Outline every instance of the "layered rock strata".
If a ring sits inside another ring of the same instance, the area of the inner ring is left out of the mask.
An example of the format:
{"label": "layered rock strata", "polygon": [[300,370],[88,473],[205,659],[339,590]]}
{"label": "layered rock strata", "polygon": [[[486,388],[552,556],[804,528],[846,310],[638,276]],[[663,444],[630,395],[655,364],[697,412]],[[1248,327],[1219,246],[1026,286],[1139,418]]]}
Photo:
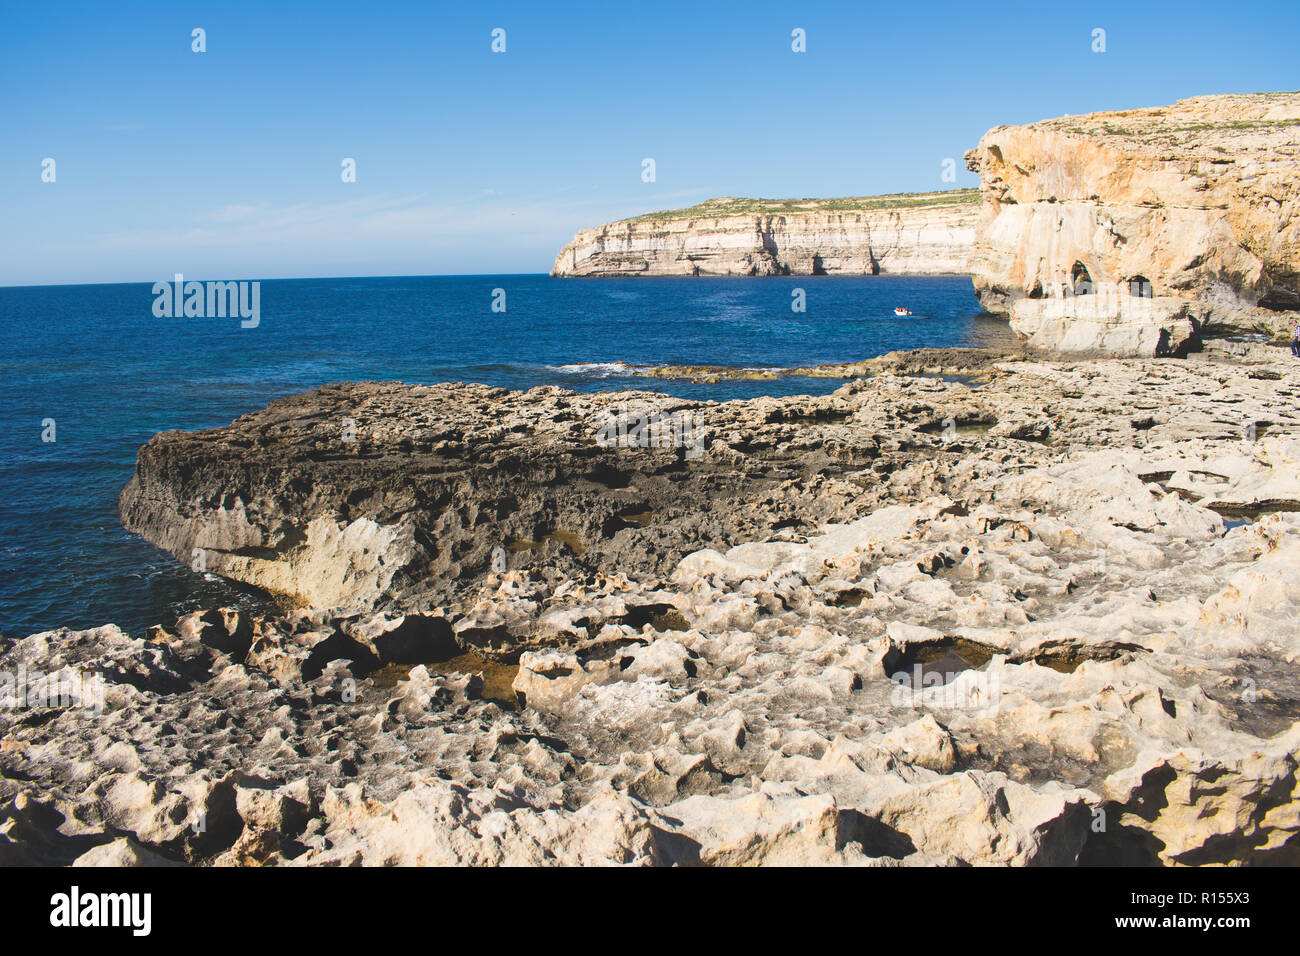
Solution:
{"label": "layered rock strata", "polygon": [[[1289,357],[1262,346],[1232,346],[1182,361],[997,361],[982,386],[884,372],[826,395],[699,405],[639,392],[612,396],[377,385],[321,388],[209,433],[161,435],[143,450],[122,510],[133,526],[177,551],[230,548],[232,576],[351,602],[255,619],[229,611],[199,612],[135,639],[114,628],[46,632],[0,646],[0,674],[99,674],[99,686],[62,706],[0,684],[0,861],[91,864],[592,863],[685,864],[1298,863],[1297,562],[1300,558],[1300,373]],[[700,415],[703,438],[656,448],[621,442],[606,412],[621,405]]]}
{"label": "layered rock strata", "polygon": [[1031,346],[1069,352],[1097,350],[1115,354],[1175,353],[1194,344],[1205,331],[1253,331],[1288,336],[1300,301],[1300,92],[1196,97],[1165,107],[1096,113],[991,129],[967,156],[968,167],[980,174],[983,199],[971,269],[980,303],[989,311],[1006,315]]}
{"label": "layered rock strata", "polygon": [[580,231],[557,255],[552,276],[673,276],[872,275],[882,273],[925,275],[966,273],[974,238],[978,195],[973,189],[944,192],[826,200],[766,200],[718,198],[687,209],[651,214]]}

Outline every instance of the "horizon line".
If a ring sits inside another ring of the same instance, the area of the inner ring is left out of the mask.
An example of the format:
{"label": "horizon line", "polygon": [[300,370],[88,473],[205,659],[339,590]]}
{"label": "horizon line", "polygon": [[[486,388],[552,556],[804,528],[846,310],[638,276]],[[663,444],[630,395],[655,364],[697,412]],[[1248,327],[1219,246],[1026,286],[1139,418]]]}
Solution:
{"label": "horizon line", "polygon": [[[662,279],[733,279],[738,280],[771,279],[832,280],[836,279],[941,278],[972,278],[969,272],[924,274],[894,273],[877,274],[861,273],[751,276],[747,275],[639,275],[617,276],[555,276],[548,272],[506,273],[478,273],[346,275],[318,276],[286,276],[233,279],[199,279],[185,278],[186,282],[232,281],[267,282],[320,281],[363,279],[430,279],[453,278],[543,278],[581,282],[606,279],[627,279],[639,281]],[[173,283],[173,279],[164,279],[103,282],[40,283],[20,285],[0,283],[0,291],[14,289],[51,289],[108,286],[153,285],[160,282]]]}
{"label": "horizon line", "polygon": [[[506,273],[485,272],[481,273],[415,274],[332,275],[328,276],[263,276],[255,278],[187,279],[185,281],[268,281],[322,281],[336,279],[393,279],[438,278],[507,277],[552,277],[549,272],[531,273]],[[15,284],[0,283],[0,289],[23,289],[64,288],[90,286],[151,285],[160,282],[172,283],[174,276],[163,279],[126,280],[103,282],[78,282]]]}

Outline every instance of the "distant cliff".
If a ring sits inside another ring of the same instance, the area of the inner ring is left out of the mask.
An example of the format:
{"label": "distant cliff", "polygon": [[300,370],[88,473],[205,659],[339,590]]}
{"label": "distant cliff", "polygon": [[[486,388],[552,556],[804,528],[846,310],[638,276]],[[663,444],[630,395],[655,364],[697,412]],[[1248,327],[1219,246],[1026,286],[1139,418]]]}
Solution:
{"label": "distant cliff", "polygon": [[558,256],[551,274],[557,276],[723,276],[911,274],[966,274],[979,211],[979,191],[969,189],[929,193],[831,199],[770,200],[731,198],[712,199],[686,209],[653,213],[580,231]]}
{"label": "distant cliff", "polygon": [[1074,116],[990,130],[967,156],[968,167],[980,173],[983,202],[971,272],[983,308],[1010,316],[1012,327],[1036,346],[1056,350],[1147,354],[1178,350],[1205,331],[1254,330],[1282,336],[1300,300],[1300,93],[1200,96],[1170,106]]}

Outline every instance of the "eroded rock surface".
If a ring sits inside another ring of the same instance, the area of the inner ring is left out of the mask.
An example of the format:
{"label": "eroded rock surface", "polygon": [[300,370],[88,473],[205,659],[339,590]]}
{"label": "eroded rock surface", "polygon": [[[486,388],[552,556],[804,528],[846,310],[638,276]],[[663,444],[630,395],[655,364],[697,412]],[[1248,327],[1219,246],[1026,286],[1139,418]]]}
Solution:
{"label": "eroded rock surface", "polygon": [[[33,635],[0,648],[0,672],[98,673],[103,683],[68,706],[19,703],[12,689],[0,708],[0,862],[282,864],[426,863],[851,864],[1298,863],[1300,813],[1294,795],[1300,752],[1300,636],[1293,625],[1300,600],[1300,370],[1280,349],[1236,345],[1187,360],[995,361],[979,386],[886,371],[823,396],[695,405],[648,393],[590,396],[543,389],[522,395],[476,387],[337,386],[313,391],[211,432],[162,434],[146,447],[122,505],[125,521],[181,555],[206,547],[221,574],[341,601],[256,620],[231,611],[200,612],[134,639],[114,627]],[[701,415],[703,441],[675,447],[604,447],[597,438],[606,411],[624,405]],[[311,533],[325,519],[342,533]]]}

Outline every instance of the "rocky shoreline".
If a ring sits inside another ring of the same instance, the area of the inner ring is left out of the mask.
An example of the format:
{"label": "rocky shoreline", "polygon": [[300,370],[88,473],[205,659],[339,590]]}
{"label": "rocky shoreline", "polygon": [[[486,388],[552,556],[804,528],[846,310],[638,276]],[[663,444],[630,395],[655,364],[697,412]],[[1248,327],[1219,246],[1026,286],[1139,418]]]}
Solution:
{"label": "rocky shoreline", "polygon": [[694,403],[647,391],[602,394],[380,383],[323,386],[208,432],[163,432],[144,446],[120,504],[124,524],[186,563],[279,593],[286,612],[264,619],[213,608],[132,638],[115,627],[42,633],[0,645],[0,674],[99,674],[97,689],[64,706],[15,706],[21,687],[0,687],[0,863],[380,864],[413,863],[1293,864],[1299,862],[1300,641],[1293,628],[1300,596],[1300,368],[1281,348],[1214,343],[1188,359],[1073,359],[981,352],[897,353],[856,368],[853,379],[829,395]]}
{"label": "rocky shoreline", "polygon": [[1006,318],[1031,349],[1072,355],[1173,356],[1194,351],[1205,337],[1248,332],[1286,343],[1300,313],[1300,92],[1199,96],[1164,106],[1076,115],[990,129],[966,155],[967,168],[980,175],[980,190],[814,200],[713,199],[687,209],[657,212],[580,231],[556,257],[553,276],[969,274],[981,308]]}
{"label": "rocky shoreline", "polygon": [[1000,362],[1036,359],[1052,360],[1055,356],[1019,347],[1015,348],[929,348],[890,352],[874,358],[853,362],[804,367],[755,369],[708,365],[667,365],[631,369],[630,374],[651,378],[688,380],[693,382],[712,383],[730,380],[774,380],[787,377],[850,379],[889,373],[928,376],[954,376],[970,382],[987,380]]}

